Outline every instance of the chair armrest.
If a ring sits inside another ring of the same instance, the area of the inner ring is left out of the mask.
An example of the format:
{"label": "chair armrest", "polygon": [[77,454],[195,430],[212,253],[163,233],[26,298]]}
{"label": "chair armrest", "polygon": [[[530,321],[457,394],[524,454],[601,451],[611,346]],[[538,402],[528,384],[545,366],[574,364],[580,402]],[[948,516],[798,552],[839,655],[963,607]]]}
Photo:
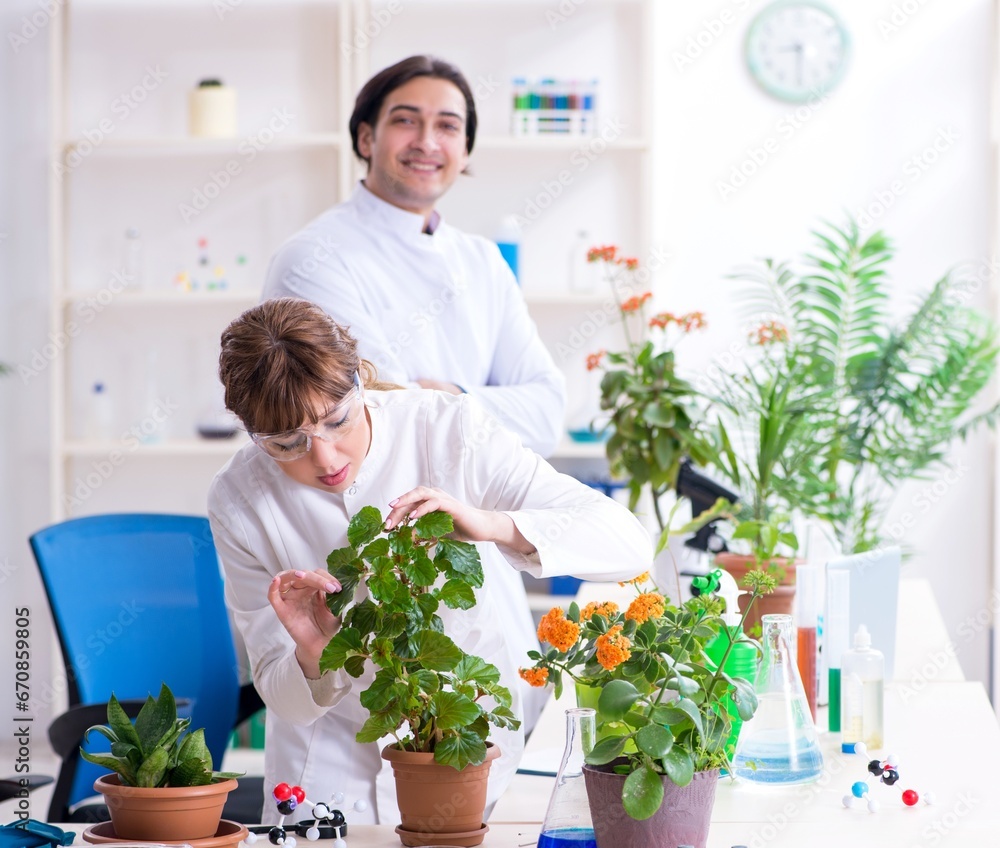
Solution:
{"label": "chair armrest", "polygon": [[239,700],[237,716],[234,727],[238,727],[266,706],[252,683],[241,685],[239,696]]}
{"label": "chair armrest", "polygon": [[25,788],[30,792],[38,788],[52,783],[54,778],[44,775],[30,774],[22,777],[14,776],[0,779],[0,802],[18,797]]}

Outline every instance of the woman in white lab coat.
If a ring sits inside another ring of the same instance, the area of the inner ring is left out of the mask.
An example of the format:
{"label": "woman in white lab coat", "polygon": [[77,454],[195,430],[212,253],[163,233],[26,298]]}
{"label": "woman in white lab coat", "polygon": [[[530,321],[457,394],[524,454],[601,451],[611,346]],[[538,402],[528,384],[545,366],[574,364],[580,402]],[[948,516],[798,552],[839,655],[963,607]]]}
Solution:
{"label": "woman in white lab coat", "polygon": [[[626,580],[651,567],[652,551],[648,533],[624,507],[552,468],[466,396],[416,390],[384,390],[370,365],[358,358],[354,339],[319,308],[304,301],[286,298],[262,303],[237,318],[223,334],[220,368],[228,408],[237,415],[253,438],[217,475],[209,492],[209,515],[226,582],[226,597],[247,648],[255,685],[266,704],[264,823],[276,822],[279,813],[266,795],[278,781],[302,786],[311,802],[326,802],[343,791],[349,822],[398,823],[391,769],[380,758],[380,745],[360,745],[354,738],[366,717],[358,696],[372,680],[370,672],[355,681],[341,671],[319,674],[319,654],[340,625],[325,605],[326,594],[341,590],[324,567],[328,552],[345,545],[349,519],[369,503],[384,512],[387,526],[440,509],[453,515],[457,536],[479,544],[486,579],[472,610],[443,610],[445,631],[466,651],[496,665],[519,713],[517,667],[529,664],[504,643],[505,603],[497,573],[511,567],[541,578],[569,574],[599,580]],[[492,731],[503,755],[491,766],[488,811],[512,778],[524,745],[521,731]],[[307,808],[291,818],[309,817]]]}

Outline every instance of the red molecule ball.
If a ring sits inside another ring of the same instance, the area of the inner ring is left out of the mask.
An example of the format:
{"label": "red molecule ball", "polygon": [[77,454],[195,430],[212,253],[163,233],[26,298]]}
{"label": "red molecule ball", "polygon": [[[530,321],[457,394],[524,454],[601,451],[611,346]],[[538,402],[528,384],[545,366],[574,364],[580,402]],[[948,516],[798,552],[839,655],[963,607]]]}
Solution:
{"label": "red molecule ball", "polygon": [[306,797],[304,790],[298,785],[291,787],[291,793],[295,798],[298,804],[303,803]]}
{"label": "red molecule ball", "polygon": [[908,789],[902,792],[902,800],[905,805],[909,806],[913,806],[917,804],[919,800],[919,795],[914,789]]}
{"label": "red molecule ball", "polygon": [[286,783],[283,782],[276,785],[273,790],[272,795],[276,801],[284,801],[290,798],[293,793],[293,788]]}

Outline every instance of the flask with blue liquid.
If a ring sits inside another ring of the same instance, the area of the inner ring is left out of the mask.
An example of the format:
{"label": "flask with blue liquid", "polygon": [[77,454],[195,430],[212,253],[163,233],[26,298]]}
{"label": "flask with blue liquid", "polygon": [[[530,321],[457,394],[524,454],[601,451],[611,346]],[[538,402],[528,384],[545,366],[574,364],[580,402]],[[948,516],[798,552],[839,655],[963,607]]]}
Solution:
{"label": "flask with blue liquid", "polygon": [[537,844],[538,848],[597,848],[586,787],[583,772],[584,758],[592,749],[595,743],[596,711],[591,708],[566,709],[566,745]]}
{"label": "flask with blue liquid", "polygon": [[743,725],[732,762],[732,771],[736,776],[757,783],[779,785],[804,783],[820,778],[823,761],[816,730],[797,666],[794,648],[792,615],[766,615],[762,618],[763,636],[761,641],[764,651],[755,686],[758,698],[758,708],[752,719]]}

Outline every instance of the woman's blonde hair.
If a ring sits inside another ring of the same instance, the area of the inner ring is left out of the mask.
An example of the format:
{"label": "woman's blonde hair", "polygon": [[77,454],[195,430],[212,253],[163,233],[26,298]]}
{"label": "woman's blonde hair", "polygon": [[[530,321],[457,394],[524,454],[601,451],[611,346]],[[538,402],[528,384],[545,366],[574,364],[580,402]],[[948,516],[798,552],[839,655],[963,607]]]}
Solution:
{"label": "woman's blonde hair", "polygon": [[266,301],[247,310],[231,323],[222,334],[219,375],[225,389],[225,404],[241,421],[248,432],[266,434],[284,432],[298,428],[306,421],[317,422],[316,414],[327,401],[340,401],[354,388],[354,374],[358,374],[365,388],[380,389],[399,388],[392,384],[379,383],[374,365],[358,356],[356,340],[320,308],[310,302],[293,298],[281,298]]}

